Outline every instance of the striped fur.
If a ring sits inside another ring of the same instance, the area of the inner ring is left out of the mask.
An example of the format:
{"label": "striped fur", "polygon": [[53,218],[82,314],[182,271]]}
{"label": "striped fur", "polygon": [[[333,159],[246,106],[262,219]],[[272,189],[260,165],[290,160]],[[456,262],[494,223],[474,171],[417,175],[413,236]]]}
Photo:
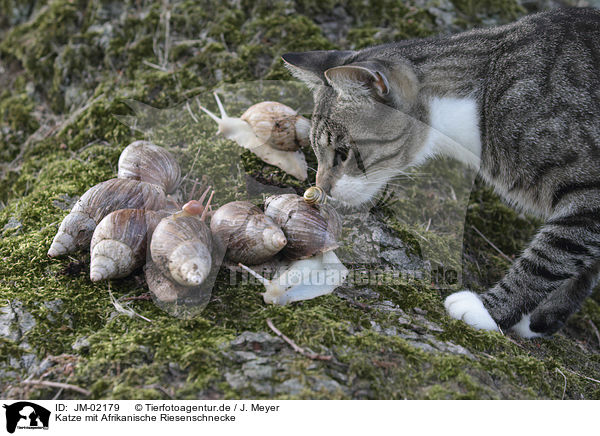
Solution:
{"label": "striped fur", "polygon": [[[503,279],[479,298],[483,306],[466,293],[450,297],[446,304],[451,315],[481,328],[492,328],[483,311],[487,311],[501,329],[517,326],[518,333],[550,334],[558,330],[589,294],[597,280],[600,267],[600,12],[592,8],[557,10],[531,15],[506,26],[475,30],[447,37],[404,41],[353,52],[313,52],[289,54],[283,57],[292,73],[312,84],[316,103],[312,120],[311,141],[319,162],[317,184],[334,196],[351,204],[367,201],[393,177],[406,168],[419,163],[426,157],[439,153],[461,158],[471,152],[471,165],[479,164],[480,175],[512,205],[546,220],[545,224]],[[448,102],[476,108],[476,120],[470,123],[472,130],[461,133],[451,146],[438,147],[430,141],[434,121],[447,125],[457,116]],[[353,99],[338,91],[344,87],[362,90]],[[479,135],[481,143],[459,144],[475,134]],[[338,79],[333,79],[324,73],[334,66]],[[352,195],[345,185],[356,191],[363,183],[362,195]],[[448,120],[438,109],[448,105]],[[351,66],[346,77],[340,66]],[[347,85],[349,80],[359,81],[359,86]]]}

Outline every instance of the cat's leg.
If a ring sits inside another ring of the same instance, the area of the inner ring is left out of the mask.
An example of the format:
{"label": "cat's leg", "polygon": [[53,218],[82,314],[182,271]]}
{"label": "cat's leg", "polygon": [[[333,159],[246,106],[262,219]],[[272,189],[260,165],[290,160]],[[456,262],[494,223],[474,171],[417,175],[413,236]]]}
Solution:
{"label": "cat's leg", "polygon": [[524,317],[514,328],[520,335],[526,337],[531,335],[540,334],[548,335],[556,332],[563,326],[569,316],[578,310],[586,297],[588,296],[598,281],[598,275],[600,268],[600,262],[597,262],[595,266],[591,269],[582,273],[564,286],[559,288],[554,291],[528,316]]}
{"label": "cat's leg", "polygon": [[[535,237],[530,245],[513,265],[503,279],[487,292],[479,296],[469,291],[463,291],[449,296],[445,303],[448,313],[456,319],[460,319],[477,328],[492,330],[496,329],[496,325],[503,329],[507,329],[516,325],[517,333],[529,337],[552,333],[579,305],[592,288],[597,270],[597,260],[600,256],[600,213],[596,210],[579,210],[551,218]],[[541,304],[540,309],[533,311]]]}

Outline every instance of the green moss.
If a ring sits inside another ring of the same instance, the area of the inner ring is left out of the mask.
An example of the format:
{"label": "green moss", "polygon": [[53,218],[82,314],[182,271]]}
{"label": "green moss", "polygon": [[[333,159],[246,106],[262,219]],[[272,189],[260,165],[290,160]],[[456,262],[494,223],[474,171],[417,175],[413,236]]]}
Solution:
{"label": "green moss", "polygon": [[514,19],[525,12],[524,8],[520,5],[518,1],[512,0],[486,0],[482,1],[466,0],[451,0],[454,5],[462,12],[466,14],[471,19],[480,19],[481,16],[492,15],[499,15],[506,19]]}
{"label": "green moss", "polygon": [[[152,322],[119,314],[110,301],[109,289],[117,299],[147,292],[140,270],[128,278],[97,284],[88,281],[89,254],[77,253],[62,259],[49,259],[45,253],[66,211],[54,205],[82,194],[88,188],[115,175],[119,153],[130,141],[146,137],[173,150],[188,177],[183,186],[184,199],[202,178],[218,188],[218,203],[248,197],[259,204],[263,196],[247,191],[253,182],[302,192],[315,178],[303,183],[264,163],[232,142],[216,136],[213,122],[194,110],[199,122],[193,122],[185,102],[197,96],[202,103],[215,110],[210,93],[217,86],[230,114],[239,116],[248,104],[233,97],[241,93],[250,100],[279,97],[266,81],[244,88],[242,81],[290,79],[278,58],[285,51],[361,47],[400,38],[426,36],[438,32],[433,16],[424,9],[389,0],[376,1],[366,8],[363,1],[242,2],[237,10],[216,0],[170,2],[170,47],[165,46],[166,16],[163,2],[57,1],[32,3],[31,11],[15,10],[15,1],[0,0],[0,21],[10,23],[0,43],[2,62],[15,70],[14,80],[1,92],[0,124],[11,131],[2,137],[1,162],[9,161],[22,151],[22,159],[2,174],[0,190],[0,264],[0,291],[3,301],[19,300],[37,323],[26,335],[28,348],[7,340],[0,341],[0,362],[10,365],[27,353],[70,360],[74,366],[71,372],[54,367],[51,377],[90,389],[93,398],[155,399],[178,398],[561,398],[566,374],[568,398],[600,398],[599,386],[580,376],[599,373],[600,358],[587,350],[596,342],[589,323],[600,326],[598,290],[567,326],[565,337],[519,343],[500,334],[474,330],[445,316],[442,303],[446,293],[423,281],[398,280],[392,283],[369,284],[285,307],[266,306],[261,298],[262,286],[222,270],[217,279],[210,302],[199,318],[185,321],[171,317],[149,301],[130,301],[131,308]],[[426,257],[434,253],[450,267],[460,269],[463,212],[470,185],[451,163],[437,162],[419,172],[440,176],[435,178],[417,177],[414,185],[407,182],[391,201],[378,205],[378,216],[407,247],[410,255]],[[538,224],[508,209],[488,190],[477,187],[471,197],[465,230],[465,269],[469,282],[484,290],[508,265],[471,227],[476,227],[509,256],[517,255]],[[264,356],[271,374],[239,386],[230,381],[247,369],[230,342],[244,332],[268,332],[267,319],[303,348],[332,357],[330,361],[314,361],[294,352],[283,342],[270,354],[252,347],[244,351]],[[521,13],[513,1],[478,4],[454,2],[472,22],[498,14],[507,17]],[[320,24],[339,3],[351,18],[353,26],[338,44],[328,39]],[[32,140],[24,150],[17,148],[39,125],[36,109],[56,117],[59,123],[46,137]],[[470,354],[456,354],[435,349],[435,341],[464,347]],[[31,398],[49,398],[56,393],[51,389],[28,391]],[[302,387],[292,393],[276,388],[293,379]],[[141,133],[115,116],[136,116]],[[397,323],[401,313],[416,325],[404,328]],[[430,332],[419,316],[439,326]],[[11,377],[2,372],[0,383],[10,385]],[[15,219],[21,226],[1,230]],[[309,166],[316,168],[315,156],[308,155]],[[304,99],[303,93],[285,97]],[[410,338],[418,330],[420,342]],[[73,349],[76,340],[87,344]],[[397,336],[385,331],[396,327]]]}

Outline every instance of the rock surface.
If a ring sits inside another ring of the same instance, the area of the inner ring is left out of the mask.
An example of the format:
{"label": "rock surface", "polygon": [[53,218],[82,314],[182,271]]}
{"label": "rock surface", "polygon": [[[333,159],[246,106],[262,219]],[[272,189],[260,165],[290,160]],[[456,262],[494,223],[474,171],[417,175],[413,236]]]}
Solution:
{"label": "rock surface", "polygon": [[[116,398],[351,398],[360,399],[555,398],[600,399],[600,369],[600,294],[598,289],[561,332],[550,339],[527,340],[474,330],[445,316],[442,300],[451,291],[425,279],[438,266],[418,248],[427,239],[432,252],[449,257],[451,241],[461,247],[463,227],[447,226],[443,219],[456,212],[454,223],[462,223],[461,191],[447,188],[458,175],[447,171],[443,183],[425,182],[425,188],[394,200],[401,217],[391,213],[388,202],[345,220],[345,240],[352,242],[339,250],[358,278],[330,295],[284,307],[264,306],[259,283],[247,282],[225,269],[217,278],[210,303],[198,318],[187,320],[171,317],[142,296],[146,293],[142,271],[109,284],[89,282],[89,254],[76,252],[71,258],[49,259],[45,254],[60,222],[79,196],[91,186],[115,175],[118,155],[127,144],[144,136],[172,149],[189,177],[180,194],[184,198],[191,193],[194,179],[207,178],[219,188],[219,201],[242,199],[239,192],[302,192],[307,186],[243,153],[235,145],[215,136],[213,122],[198,113],[192,123],[186,103],[196,96],[207,105],[215,88],[235,89],[235,84],[257,80],[290,80],[278,57],[284,52],[317,49],[353,49],[398,39],[443,34],[509,22],[529,12],[568,3],[582,6],[592,1],[442,0],[383,1],[368,9],[359,1],[267,1],[248,2],[207,0],[205,4],[187,0],[135,2],[40,0],[0,1],[0,396],[14,398],[81,398],[78,392],[20,385],[19,381],[31,376],[81,386],[95,399]],[[480,292],[500,278],[508,263],[472,229],[481,231],[511,258],[518,255],[538,223],[505,207],[492,192],[477,182],[468,203],[462,268],[462,280]],[[373,271],[420,270],[425,277],[376,277],[360,282]],[[268,327],[267,319],[305,352],[300,354]],[[241,112],[249,101],[236,102],[231,91],[226,102],[231,113]],[[110,295],[127,305],[127,314],[115,308]],[[176,124],[176,138],[164,126]],[[308,155],[309,166],[317,168],[314,156]]]}

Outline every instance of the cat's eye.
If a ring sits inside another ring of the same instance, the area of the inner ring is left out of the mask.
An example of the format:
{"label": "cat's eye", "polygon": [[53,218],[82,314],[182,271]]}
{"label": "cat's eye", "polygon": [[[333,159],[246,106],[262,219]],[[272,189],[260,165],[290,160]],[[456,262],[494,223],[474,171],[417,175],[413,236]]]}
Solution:
{"label": "cat's eye", "polygon": [[348,153],[349,151],[347,147],[343,146],[335,148],[334,161],[334,165],[340,165],[346,161],[348,157]]}

